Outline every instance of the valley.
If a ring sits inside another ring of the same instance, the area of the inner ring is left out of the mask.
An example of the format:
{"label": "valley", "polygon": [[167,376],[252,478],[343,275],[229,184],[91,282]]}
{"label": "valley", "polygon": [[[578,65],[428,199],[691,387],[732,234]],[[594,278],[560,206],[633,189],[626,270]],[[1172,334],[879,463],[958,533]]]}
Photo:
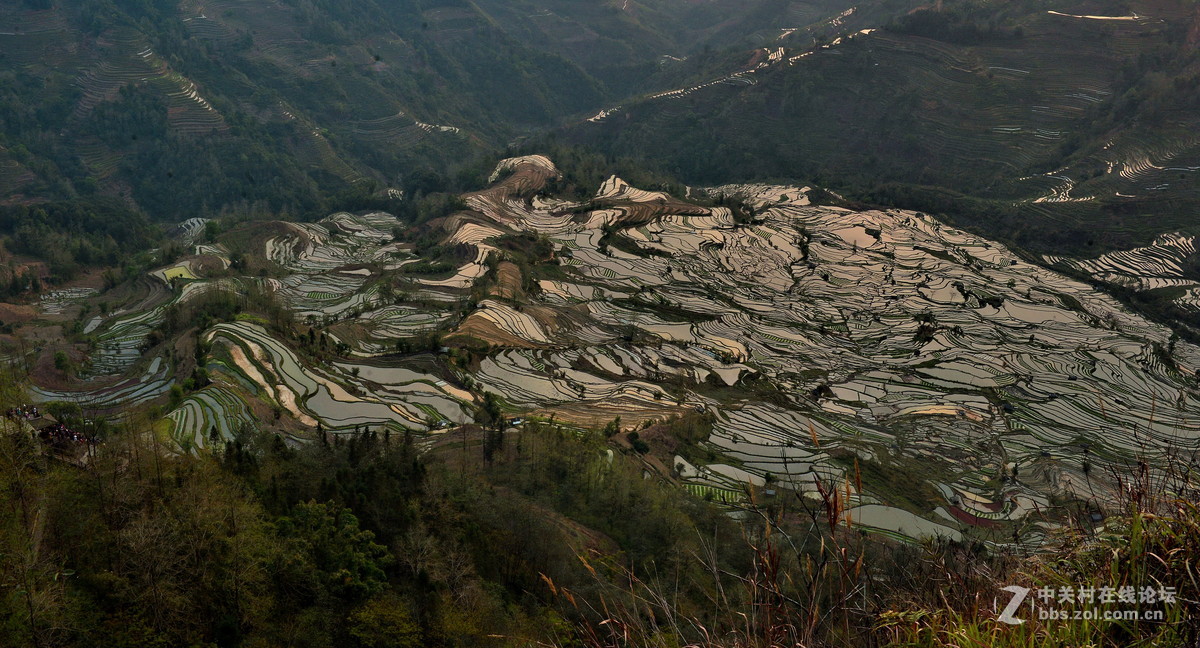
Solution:
{"label": "valley", "polygon": [[600,0],[12,0],[0,6],[0,492],[0,645],[17,647],[428,648],[1135,647],[1200,645],[1200,487],[1200,137],[1200,9],[1186,0]]}
{"label": "valley", "polygon": [[[76,404],[87,418],[137,410],[159,415],[155,428],[175,452],[189,453],[233,440],[245,423],[274,431],[296,445],[368,429],[435,440],[469,424],[487,392],[499,397],[506,417],[596,429],[619,417],[623,435],[674,417],[702,417],[707,437],[675,453],[653,447],[646,465],[699,494],[730,501],[781,489],[803,493],[846,487],[845,517],[858,527],[904,539],[933,535],[1037,543],[1060,523],[1067,503],[1107,497],[1113,473],[1136,458],[1194,451],[1200,434],[1199,349],[1077,280],[1024,260],[1000,244],[954,228],[927,214],[902,210],[859,210],[810,204],[810,188],[752,183],[688,189],[689,199],[632,187],[614,175],[583,202],[550,191],[560,174],[551,159],[534,155],[501,161],[489,187],[462,195],[463,208],[428,223],[420,234],[385,212],[337,213],[313,223],[248,222],[207,240],[200,225],[181,230],[188,254],[108,292],[69,288],[44,299],[39,315],[16,334],[32,340],[77,321],[75,337],[40,344],[30,362],[38,368],[63,344],[86,354],[75,379],[38,369],[31,376],[31,398]],[[1082,262],[1150,280],[1165,273],[1151,251]]]}

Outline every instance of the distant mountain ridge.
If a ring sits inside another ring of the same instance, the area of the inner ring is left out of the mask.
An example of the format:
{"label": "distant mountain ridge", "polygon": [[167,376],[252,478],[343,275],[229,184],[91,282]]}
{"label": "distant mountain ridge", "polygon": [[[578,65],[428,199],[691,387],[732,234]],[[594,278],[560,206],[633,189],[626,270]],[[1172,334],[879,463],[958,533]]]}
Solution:
{"label": "distant mountain ridge", "polygon": [[319,213],[334,207],[329,196],[394,189],[424,192],[441,190],[456,173],[477,174],[491,167],[480,160],[520,136],[661,84],[662,61],[679,61],[706,47],[724,48],[791,19],[814,20],[843,11],[847,0],[802,3],[658,0],[587,3],[541,0],[515,2],[292,0],[270,3],[241,0],[113,0],[83,5],[50,0],[27,0],[0,7],[0,201],[10,204],[110,195],[165,221],[210,215],[232,206],[262,203],[275,212]]}
{"label": "distant mountain ridge", "polygon": [[9,204],[115,197],[158,220],[177,221],[234,209],[314,216],[334,209],[378,207],[370,198],[462,190],[481,181],[500,149],[549,150],[548,140],[642,163],[687,182],[810,181],[866,202],[925,210],[1034,253],[1077,256],[1145,245],[1164,232],[1196,233],[1200,139],[1194,136],[1200,99],[1196,9],[1181,1],[920,4],[903,0],[750,3],[651,0],[580,5],[556,0],[510,2],[363,2],[294,0],[266,5],[242,0],[90,3],[85,8],[47,0],[29,0],[0,10],[0,201]]}
{"label": "distant mountain ridge", "polygon": [[567,140],[611,154],[644,157],[691,183],[800,177],[877,202],[951,214],[957,223],[1036,251],[1081,254],[1146,243],[1168,230],[1196,231],[1195,211],[1200,205],[1200,139],[1194,135],[1200,119],[1200,63],[1196,55],[1197,13],[1192,3],[1157,0],[1122,2],[948,2],[922,7],[875,25],[847,24],[841,37],[813,46],[784,38],[675,92],[653,94],[566,129]]}

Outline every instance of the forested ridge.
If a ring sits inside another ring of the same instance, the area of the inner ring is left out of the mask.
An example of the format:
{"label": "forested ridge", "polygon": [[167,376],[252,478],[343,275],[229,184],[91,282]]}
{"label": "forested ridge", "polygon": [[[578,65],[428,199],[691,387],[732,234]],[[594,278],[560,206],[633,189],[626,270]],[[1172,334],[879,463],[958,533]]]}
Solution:
{"label": "forested ridge", "polygon": [[[82,5],[44,0],[22,0],[0,9],[0,200],[10,204],[115,196],[157,221],[171,222],[256,206],[290,217],[334,209],[333,194],[425,191],[430,173],[449,178],[457,190],[479,181],[482,161],[518,138],[663,83],[671,75],[658,58],[666,53],[681,57],[700,48],[745,46],[785,8],[770,4],[713,28],[727,1],[698,7],[676,0],[647,0],[624,8],[538,0],[515,3],[469,3],[456,0],[369,2],[291,0],[277,3],[106,0]],[[832,11],[842,3],[830,0],[817,11]]]}
{"label": "forested ridge", "polygon": [[[838,32],[815,40],[785,38],[737,59],[711,57],[711,67],[674,93],[657,94],[625,103],[604,119],[569,125],[555,136],[589,149],[640,158],[689,183],[801,179],[863,201],[943,214],[956,224],[1036,253],[1086,255],[1147,242],[1165,231],[1195,232],[1197,148],[1193,136],[1198,73],[1196,16],[1191,4],[1174,2],[1090,3],[998,3],[963,0],[901,9],[871,24],[852,14]],[[765,54],[777,48],[777,58],[764,62]]]}

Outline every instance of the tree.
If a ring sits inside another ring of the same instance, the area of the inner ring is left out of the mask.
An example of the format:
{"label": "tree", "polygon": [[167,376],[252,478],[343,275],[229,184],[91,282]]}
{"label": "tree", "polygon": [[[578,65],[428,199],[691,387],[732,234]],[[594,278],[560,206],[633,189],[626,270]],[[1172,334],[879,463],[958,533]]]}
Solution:
{"label": "tree", "polygon": [[208,220],[204,225],[203,240],[210,243],[215,242],[217,238],[221,233],[222,228],[221,228],[220,223],[214,220]]}
{"label": "tree", "polygon": [[355,611],[349,618],[349,633],[356,645],[365,648],[415,648],[423,645],[420,629],[413,620],[404,601],[394,595],[385,594],[370,600]]}
{"label": "tree", "polygon": [[6,612],[6,623],[0,624],[0,644],[43,646],[50,645],[61,639],[66,595],[61,567],[55,563],[55,558],[40,539],[44,532],[47,504],[41,494],[53,478],[40,458],[35,442],[27,436],[3,432],[0,436],[0,487],[8,495],[4,506],[0,507],[0,609]]}
{"label": "tree", "polygon": [[477,409],[474,417],[476,422],[485,428],[486,434],[483,449],[485,459],[491,463],[494,454],[503,447],[503,433],[505,422],[498,398],[494,393],[485,392],[483,403]]}
{"label": "tree", "polygon": [[349,602],[358,602],[382,591],[386,584],[386,576],[383,570],[389,559],[387,548],[374,542],[375,536],[371,531],[360,529],[358,519],[351,511],[332,502],[320,503],[311,501],[295,506],[290,515],[280,520],[280,534],[290,539],[291,554],[287,560],[292,576],[300,575],[302,582],[304,571],[316,575],[316,587],[333,596]]}

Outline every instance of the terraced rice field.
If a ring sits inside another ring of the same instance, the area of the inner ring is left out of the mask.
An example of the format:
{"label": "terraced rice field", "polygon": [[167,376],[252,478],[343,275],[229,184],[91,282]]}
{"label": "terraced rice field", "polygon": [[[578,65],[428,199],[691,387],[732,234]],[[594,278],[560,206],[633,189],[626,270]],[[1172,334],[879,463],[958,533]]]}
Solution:
{"label": "terraced rice field", "polygon": [[0,193],[7,195],[14,194],[36,178],[33,174],[16,160],[10,158],[4,148],[0,146]]}
{"label": "terraced rice field", "polygon": [[1141,291],[1169,288],[1183,289],[1182,294],[1175,299],[1176,303],[1187,308],[1200,308],[1200,302],[1195,297],[1200,284],[1187,268],[1191,258],[1198,254],[1196,237],[1179,233],[1163,234],[1147,246],[1108,253],[1092,259],[1081,259],[1046,255],[1042,258],[1048,265],[1069,269],[1101,281]]}
{"label": "terraced rice field", "polygon": [[202,11],[195,15],[181,19],[189,33],[203,39],[219,43],[228,43],[238,38],[238,33],[224,24],[211,18]]}
{"label": "terraced rice field", "polygon": [[252,385],[271,403],[279,406],[303,423],[314,427],[319,421],[327,431],[348,431],[360,426],[418,430],[427,429],[433,421],[466,422],[469,418],[465,404],[473,400],[472,396],[432,376],[398,368],[366,366],[339,366],[319,368],[307,365],[288,347],[256,324],[237,322],[217,325],[207,333],[208,339],[226,347],[232,360],[229,369],[238,373],[245,383]]}
{"label": "terraced rice field", "polygon": [[30,396],[34,402],[63,401],[77,405],[93,416],[119,415],[126,410],[148,402],[165,394],[174,382],[170,365],[159,356],[151,360],[143,372],[134,376],[117,380],[99,378],[92,381],[95,386],[76,390],[55,390],[43,389],[35,385],[30,388]]}
{"label": "terraced rice field", "polygon": [[219,385],[213,385],[186,398],[179,407],[166,415],[173,423],[171,434],[173,441],[182,449],[204,448],[211,445],[212,430],[217,430],[217,438],[222,441],[233,439],[234,433],[239,425],[252,423],[252,417],[245,404],[237,393]]}
{"label": "terraced rice field", "polygon": [[68,289],[57,290],[42,294],[40,298],[40,304],[42,312],[49,315],[60,315],[70,304],[94,295],[97,291],[92,288],[70,288]]}
{"label": "terraced rice field", "polygon": [[[248,281],[265,281],[296,315],[342,349],[336,362],[312,360],[291,340],[249,320],[219,323],[202,334],[213,345],[208,365],[215,384],[190,395],[170,414],[172,437],[182,449],[204,448],[214,427],[223,439],[260,411],[276,410],[297,429],[342,432],[364,427],[419,431],[468,421],[482,391],[497,393],[508,408],[592,426],[616,415],[631,423],[693,410],[710,414],[714,431],[706,444],[717,460],[682,471],[693,492],[718,499],[739,497],[747,483],[805,490],[846,483],[854,460],[863,466],[869,487],[851,496],[849,514],[860,527],[903,537],[933,533],[1041,536],[1051,497],[1104,491],[1105,468],[1137,454],[1155,457],[1200,446],[1200,348],[1169,339],[1169,333],[1080,282],[1023,260],[1002,246],[910,211],[858,211],[809,205],[805,187],[731,184],[707,192],[740,196],[755,207],[754,222],[738,225],[727,207],[705,207],[609,178],[588,206],[537,193],[558,172],[544,156],[502,162],[492,188],[465,196],[470,209],[445,219],[445,243],[473,245],[477,251],[447,282],[395,273],[415,258],[392,239],[397,220],[386,214],[335,214],[317,223],[263,223],[250,252],[279,266],[274,278],[164,281],[177,266],[155,271],[157,296],[118,309],[90,326],[100,341],[92,366],[135,377],[110,378],[90,394],[39,393],[39,399],[84,399],[99,409],[160,397],[173,381],[165,360],[140,369],[138,349],[166,305],[214,289],[237,289]],[[499,234],[534,233],[551,240],[559,264],[534,295],[481,298],[465,316],[455,314]],[[1166,234],[1153,246],[1089,260],[1047,260],[1147,283],[1179,279],[1182,259],[1196,250],[1192,238]],[[493,346],[473,363],[452,364],[436,353],[429,356],[442,373],[389,357],[399,343],[431,331],[465,344],[488,339]],[[607,227],[628,240],[621,247],[600,245]],[[201,255],[226,255],[222,246],[196,246]],[[379,288],[385,275],[404,299]],[[181,231],[193,235],[203,227],[194,222]]]}
{"label": "terraced rice field", "polygon": [[[300,424],[337,433],[365,427],[418,430],[469,421],[475,395],[435,375],[371,361],[371,356],[393,352],[396,342],[441,327],[451,315],[446,309],[422,307],[383,300],[372,280],[387,269],[399,267],[392,232],[398,221],[386,214],[353,215],[341,213],[317,223],[280,226],[280,234],[262,239],[260,254],[291,273],[267,282],[298,317],[337,322],[327,333],[335,343],[349,330],[358,331],[357,338],[346,338],[360,364],[312,366],[287,344],[250,320],[219,324],[205,333],[218,355],[209,364],[216,383],[190,395],[169,414],[171,435],[178,447],[189,450],[205,448],[214,427],[221,439],[228,439],[241,424],[254,421],[254,402],[281,409]],[[96,387],[66,392],[33,388],[37,400],[65,400],[80,403],[92,411],[114,411],[163,397],[173,382],[169,364],[156,357],[146,372],[119,378],[136,370],[151,330],[161,322],[165,309],[211,290],[242,290],[249,278],[200,279],[193,268],[200,258],[214,257],[229,262],[223,245],[196,245],[197,256],[151,272],[138,283],[146,290],[132,291],[133,301],[87,322],[86,331],[97,339],[90,366]],[[471,281],[437,282],[414,277],[409,290],[426,303],[460,299],[452,292]],[[44,297],[43,310],[51,316],[94,294],[91,290],[54,292]],[[501,303],[493,305],[501,321],[523,334],[533,324]],[[180,226],[179,237],[193,242],[204,225],[199,219]],[[477,245],[500,230],[477,230],[467,238]],[[483,261],[480,257],[459,273],[476,277]]]}
{"label": "terraced rice field", "polygon": [[17,11],[16,5],[0,10],[0,51],[4,51],[5,59],[19,66],[44,65],[58,65],[72,58],[73,54],[65,37],[69,32],[70,26],[66,16],[54,9],[37,11]]}
{"label": "terraced rice field", "polygon": [[[1086,490],[1082,464],[1200,444],[1199,398],[1189,377],[1200,367],[1200,350],[1180,344],[1166,367],[1153,349],[1166,344],[1169,333],[1065,276],[1024,262],[1002,246],[945,226],[928,216],[905,211],[859,212],[810,206],[796,187],[745,187],[743,193],[762,209],[757,223],[739,228],[718,208],[703,215],[667,215],[623,233],[662,256],[637,256],[617,250],[598,251],[599,227],[635,214],[638,203],[664,198],[629,188],[614,177],[597,194],[613,205],[574,217],[561,204],[542,209],[530,205],[504,215],[513,228],[543,233],[556,243],[572,281],[543,281],[541,300],[556,309],[587,307],[587,318],[557,332],[553,350],[502,351],[484,361],[474,379],[510,403],[545,409],[576,402],[620,402],[632,410],[674,400],[715,413],[717,422],[712,444],[741,462],[744,472],[705,476],[702,481],[725,486],[768,473],[803,489],[819,478],[838,480],[843,472],[830,455],[845,450],[881,462],[930,464],[930,484],[1007,503],[996,516],[1010,521],[1045,503],[1050,488]],[[539,327],[509,319],[485,302],[479,310],[533,347],[546,343]],[[918,522],[868,509],[871,525],[896,532],[922,527]],[[770,406],[748,394],[748,377],[767,380],[777,391]],[[961,526],[963,509],[947,501],[929,524]],[[1026,477],[999,487],[997,466],[1021,466]],[[630,328],[657,343],[628,344]],[[663,390],[668,378],[694,387]],[[1168,237],[1164,240],[1186,252],[1187,243]],[[1131,263],[1118,256],[1103,263]],[[711,390],[714,380],[728,392]]]}

